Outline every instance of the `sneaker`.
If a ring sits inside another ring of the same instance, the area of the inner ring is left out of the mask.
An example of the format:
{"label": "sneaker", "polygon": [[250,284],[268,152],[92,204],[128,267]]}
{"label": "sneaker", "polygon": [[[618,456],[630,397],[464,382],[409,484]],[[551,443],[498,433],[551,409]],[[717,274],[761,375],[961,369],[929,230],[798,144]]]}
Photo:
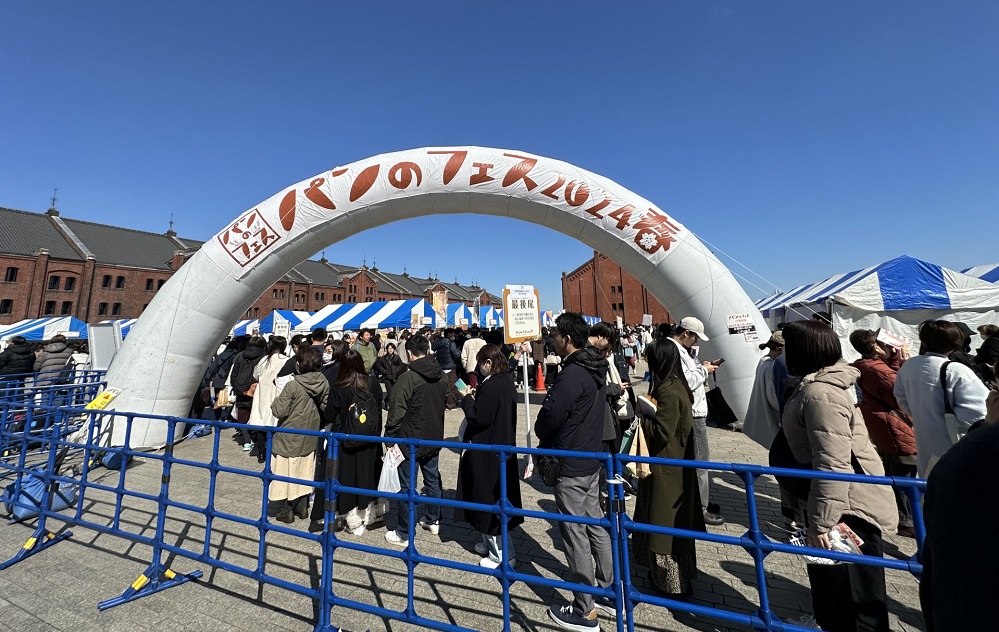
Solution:
{"label": "sneaker", "polygon": [[721,515],[708,511],[704,511],[703,517],[705,524],[715,526],[723,525],[725,523],[725,519]]}
{"label": "sneaker", "polygon": [[244,443],[241,449],[245,452],[249,452],[253,449],[253,444],[251,443]]}
{"label": "sneaker", "polygon": [[389,543],[394,545],[399,546],[405,547],[409,545],[409,541],[399,536],[398,532],[394,530],[386,531],[385,540]]}
{"label": "sneaker", "polygon": [[432,535],[439,535],[440,526],[439,521],[431,523],[425,519],[421,519],[418,524],[424,529],[429,531]]}
{"label": "sneaker", "polygon": [[614,601],[607,597],[596,595],[594,597],[594,603],[595,607],[610,615],[615,616],[617,615],[617,610]]}
{"label": "sneaker", "polygon": [[[483,557],[480,561],[479,565],[484,568],[491,569],[495,569],[500,566],[500,562],[493,561],[490,557]],[[516,564],[516,557],[509,560],[510,565],[513,566]]]}
{"label": "sneaker", "polygon": [[549,608],[547,612],[549,617],[558,625],[563,628],[583,632],[587,632],[600,629],[597,619],[597,613],[595,609],[585,617],[575,612],[571,603],[560,607],[553,606]]}
{"label": "sneaker", "polygon": [[479,555],[484,557],[488,555],[488,548],[483,542],[479,541],[474,546],[474,551]]}
{"label": "sneaker", "polygon": [[350,531],[351,534],[357,537],[363,536],[366,531],[366,527],[362,524],[361,526],[351,530]]}

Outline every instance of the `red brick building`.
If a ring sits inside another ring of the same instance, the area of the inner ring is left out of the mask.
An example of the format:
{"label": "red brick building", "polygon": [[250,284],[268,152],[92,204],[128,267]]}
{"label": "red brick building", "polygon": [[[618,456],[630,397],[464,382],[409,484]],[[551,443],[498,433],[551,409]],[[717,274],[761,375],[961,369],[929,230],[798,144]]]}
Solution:
{"label": "red brick building", "polygon": [[[71,315],[90,324],[110,319],[137,318],[162,286],[204,242],[179,237],[172,230],[157,234],[61,217],[55,207],[43,214],[0,208],[0,326],[30,318]],[[435,292],[446,292],[447,302],[500,306],[502,300],[479,287],[385,272],[373,267],[336,264],[322,259],[303,261],[259,297],[246,313],[246,318],[262,318],[274,309],[316,311],[328,304],[424,298],[431,302]]]}
{"label": "red brick building", "polygon": [[563,308],[567,311],[581,312],[586,315],[597,316],[605,321],[613,322],[620,316],[627,325],[641,324],[643,314],[651,314],[653,323],[673,322],[668,311],[642,286],[640,282],[603,254],[594,251],[594,257],[571,272],[562,274],[562,288]]}

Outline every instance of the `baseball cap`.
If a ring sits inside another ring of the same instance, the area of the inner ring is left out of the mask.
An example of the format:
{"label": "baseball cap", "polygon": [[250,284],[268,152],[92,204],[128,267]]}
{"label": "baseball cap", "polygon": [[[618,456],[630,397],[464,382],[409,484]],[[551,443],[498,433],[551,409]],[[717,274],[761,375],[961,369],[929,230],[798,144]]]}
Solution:
{"label": "baseball cap", "polygon": [[768,342],[760,344],[759,347],[761,350],[770,346],[784,346],[783,332],[778,330],[772,334]]}
{"label": "baseball cap", "polygon": [[697,335],[698,338],[703,341],[708,341],[709,337],[705,334],[703,322],[694,317],[686,317],[680,320],[680,327]]}

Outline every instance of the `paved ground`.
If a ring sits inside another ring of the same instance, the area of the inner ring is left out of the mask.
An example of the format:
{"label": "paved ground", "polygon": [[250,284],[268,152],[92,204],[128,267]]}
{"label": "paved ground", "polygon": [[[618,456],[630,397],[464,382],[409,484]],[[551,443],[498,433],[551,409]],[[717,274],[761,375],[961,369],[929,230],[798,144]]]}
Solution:
{"label": "paved ground", "polygon": [[[0,631],[99,630],[311,630],[315,621],[314,602],[303,596],[180,557],[169,564],[178,572],[204,571],[203,579],[100,613],[96,602],[121,594],[150,563],[150,547],[75,526],[75,536],[0,573]],[[496,578],[421,564],[416,570],[415,609],[421,616],[477,630],[502,629],[500,590]],[[692,602],[748,613],[758,609],[758,597],[752,560],[743,549],[698,543],[698,577]],[[339,596],[398,610],[405,609],[407,581],[402,561],[340,548],[336,557],[333,587]],[[516,535],[518,571],[558,579],[568,571],[556,527],[547,522],[529,519]],[[304,586],[317,586],[317,544],[271,531],[264,535],[265,573]],[[806,567],[796,556],[773,554],[767,560],[769,593],[776,613],[794,621],[811,610]],[[256,528],[216,518],[208,555],[255,570],[262,532]],[[562,597],[552,590],[519,582],[511,588],[515,630],[556,630],[544,613],[545,606]],[[439,538],[419,530],[416,543],[421,553],[477,564],[472,547],[475,537],[465,525],[452,525],[446,508]],[[262,497],[261,483],[241,475],[219,473],[215,503],[220,510],[255,519]],[[916,580],[904,572],[886,571],[893,630],[922,630]],[[733,535],[743,535],[748,524],[744,491],[738,478],[725,472],[712,473],[712,499],[720,504],[728,523],[711,531]],[[636,609],[637,630],[728,630],[711,620],[643,605]],[[710,428],[713,461],[766,463],[766,452],[739,433]],[[178,510],[170,512],[164,541],[201,553],[204,544],[205,516]],[[205,507],[209,475],[203,470],[178,465],[174,470],[170,497]],[[152,538],[156,526],[153,503],[126,498],[121,515],[122,529]],[[342,608],[333,609],[333,622],[347,630],[409,630],[418,628]],[[781,524],[776,484],[763,480],[756,489],[761,522],[770,537],[781,537],[766,521]],[[126,474],[128,489],[157,492],[161,465],[149,459],[137,459]],[[90,491],[83,505],[94,523],[109,524],[114,515],[115,494]],[[30,534],[29,526],[0,524],[0,560],[12,556]],[[257,461],[248,459],[226,431],[221,441],[220,463],[254,470]],[[550,490],[529,482],[522,486],[525,508],[555,511]],[[202,438],[179,445],[175,455],[197,461],[210,460],[212,439]],[[453,496],[458,458],[446,450],[440,461],[446,496]],[[901,559],[915,552],[911,539],[886,538],[887,554]],[[384,546],[384,527],[366,533],[359,541],[376,546]],[[462,416],[455,410],[447,416],[447,436],[454,438]],[[646,571],[639,567],[635,573],[640,590],[655,592],[645,581]],[[117,485],[117,473],[104,472],[106,485]],[[612,620],[602,618],[603,629],[614,629]],[[294,526],[304,530],[307,522],[300,521]]]}

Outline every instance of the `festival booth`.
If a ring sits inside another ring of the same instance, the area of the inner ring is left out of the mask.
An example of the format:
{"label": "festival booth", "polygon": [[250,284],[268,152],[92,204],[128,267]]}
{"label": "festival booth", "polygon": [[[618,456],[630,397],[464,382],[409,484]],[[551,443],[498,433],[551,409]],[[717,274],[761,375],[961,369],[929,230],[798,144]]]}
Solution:
{"label": "festival booth", "polygon": [[479,310],[479,317],[478,321],[480,327],[488,329],[502,327],[503,325],[501,311],[492,306],[481,306]]}
{"label": "festival booth", "polygon": [[324,328],[328,331],[337,331],[356,330],[364,328],[376,329],[391,328],[419,328],[425,326],[436,328],[439,322],[433,309],[425,299],[410,299],[378,302],[336,305],[328,306],[311,317],[301,322],[296,329],[302,331],[310,331],[318,327]]}
{"label": "festival booth", "polygon": [[246,335],[251,335],[259,329],[260,321],[257,319],[252,319],[250,320],[241,320],[237,322],[231,330],[230,335],[234,337]]}
{"label": "festival booth", "polygon": [[475,322],[471,308],[462,303],[452,303],[447,305],[446,312],[446,322],[448,326],[456,327],[469,326]]}
{"label": "festival booth", "polygon": [[841,342],[844,356],[850,362],[859,357],[849,342],[849,334],[856,329],[884,329],[907,338],[914,343],[913,354],[918,353],[918,325],[926,320],[939,319],[965,322],[973,331],[980,324],[999,322],[999,286],[974,277],[908,256],[902,256],[883,263],[846,274],[837,275],[818,283],[804,286],[756,302],[770,328],[775,330],[778,323],[809,319],[817,312],[830,312],[832,325]]}
{"label": "festival booth", "polygon": [[259,321],[259,334],[271,334],[275,333],[276,327],[280,328],[284,322],[289,324],[289,331],[295,330],[302,322],[313,316],[313,312],[304,311],[282,310],[275,310]]}
{"label": "festival booth", "polygon": [[132,319],[119,319],[105,320],[100,323],[119,323],[121,334],[123,339],[127,336],[132,327],[139,319],[134,318]]}
{"label": "festival booth", "polygon": [[992,283],[999,283],[999,264],[991,264],[973,267],[962,271],[965,274]]}
{"label": "festival booth", "polygon": [[54,317],[23,320],[8,327],[0,332],[0,341],[7,341],[11,338],[19,335],[30,341],[41,341],[50,340],[54,335],[62,334],[68,339],[87,339],[87,324],[71,315],[62,317]]}

